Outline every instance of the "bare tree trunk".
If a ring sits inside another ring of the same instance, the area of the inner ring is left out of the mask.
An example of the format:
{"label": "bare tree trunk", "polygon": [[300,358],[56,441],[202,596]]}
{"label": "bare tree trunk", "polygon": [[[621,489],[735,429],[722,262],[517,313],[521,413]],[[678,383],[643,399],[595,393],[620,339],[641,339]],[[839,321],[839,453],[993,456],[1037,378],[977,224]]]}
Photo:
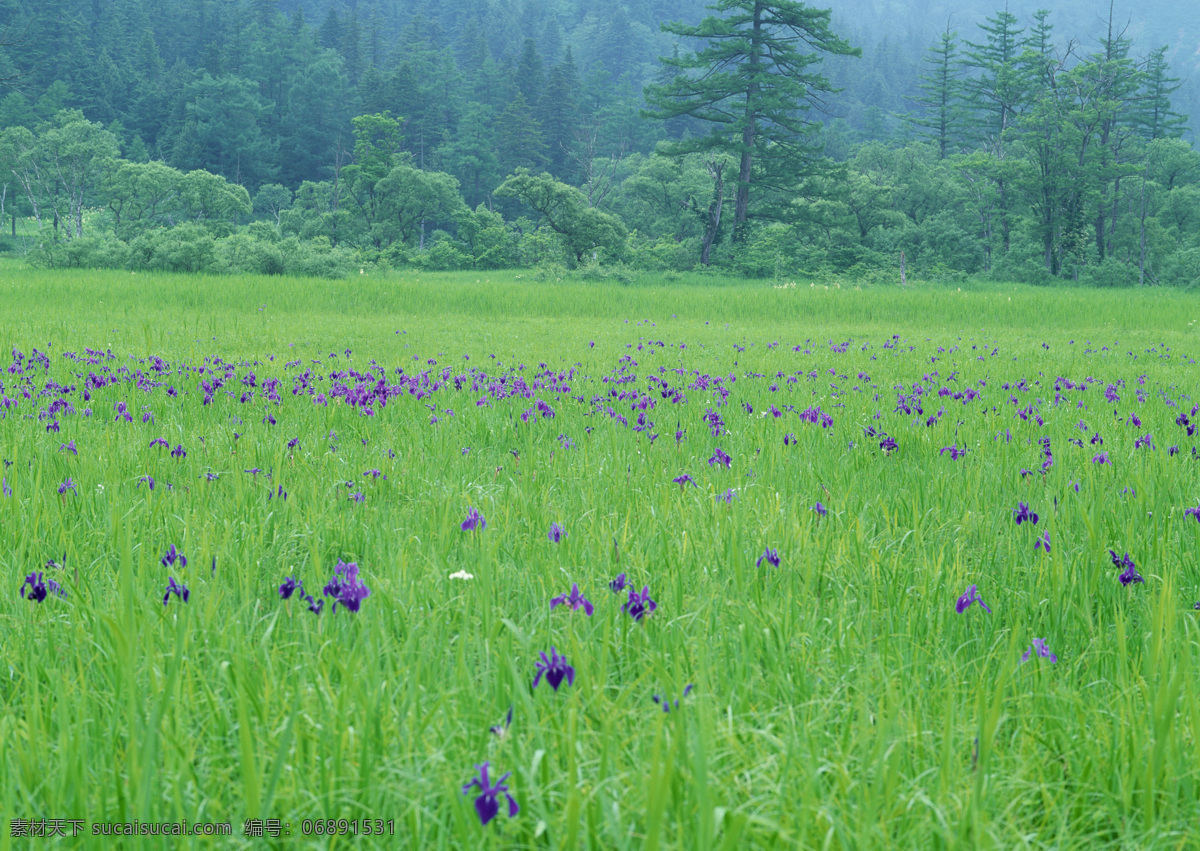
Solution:
{"label": "bare tree trunk", "polygon": [[723,184],[723,175],[724,163],[713,160],[706,163],[709,172],[714,181],[714,190],[713,199],[709,207],[705,225],[705,232],[702,246],[701,263],[707,267],[710,263],[710,251],[718,231],[724,199]]}
{"label": "bare tree trunk", "polygon": [[905,256],[905,254],[902,250],[900,253],[900,280],[901,286],[906,286]]}
{"label": "bare tree trunk", "polygon": [[1139,286],[1143,286],[1145,282],[1146,242],[1146,204],[1145,193],[1146,177],[1144,172],[1141,183],[1140,214],[1140,238],[1139,261]]}

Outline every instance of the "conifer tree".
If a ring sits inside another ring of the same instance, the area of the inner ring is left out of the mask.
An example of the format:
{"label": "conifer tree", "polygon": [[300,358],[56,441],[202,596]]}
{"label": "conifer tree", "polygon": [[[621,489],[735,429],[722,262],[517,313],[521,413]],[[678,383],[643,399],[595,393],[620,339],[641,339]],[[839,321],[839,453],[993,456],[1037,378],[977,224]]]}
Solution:
{"label": "conifer tree", "polygon": [[948,24],[935,45],[929,48],[923,58],[928,70],[919,77],[920,96],[914,100],[923,108],[923,114],[906,118],[917,129],[920,136],[929,139],[938,145],[939,157],[944,159],[951,150],[963,143],[965,112],[962,102],[963,93],[962,68],[958,52],[957,33],[951,31]]}
{"label": "conifer tree", "polygon": [[[672,143],[665,150],[674,157],[696,152],[731,154],[739,159],[734,215],[735,239],[742,235],[749,216],[752,186],[763,189],[793,187],[805,176],[816,170],[818,153],[809,139],[811,130],[805,112],[832,88],[815,67],[824,55],[862,55],[830,30],[830,12],[812,9],[794,0],[719,0],[708,8],[724,16],[708,16],[697,27],[678,23],[663,24],[664,31],[686,38],[700,39],[704,45],[694,53],[661,59],[679,72],[668,85],[648,85],[645,94],[653,116],[664,120],[687,114],[715,125],[711,135]],[[803,44],[817,52],[800,52]]]}

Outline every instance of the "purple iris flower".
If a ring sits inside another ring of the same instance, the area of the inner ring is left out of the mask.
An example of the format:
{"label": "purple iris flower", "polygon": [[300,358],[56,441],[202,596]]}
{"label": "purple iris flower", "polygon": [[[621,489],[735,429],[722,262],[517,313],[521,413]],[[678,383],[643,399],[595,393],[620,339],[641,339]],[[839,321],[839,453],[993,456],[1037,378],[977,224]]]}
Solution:
{"label": "purple iris flower", "polygon": [[898,448],[898,445],[892,437],[885,434],[879,443],[880,449],[886,453],[890,453]]}
{"label": "purple iris flower", "polygon": [[172,457],[180,459],[186,458],[187,452],[181,444],[175,447],[170,453]]}
{"label": "purple iris flower", "polygon": [[723,465],[727,470],[730,466],[731,462],[731,456],[718,447],[714,450],[714,454],[710,458],[708,462],[710,466],[719,465],[717,464]]}
{"label": "purple iris flower", "polygon": [[1152,442],[1152,435],[1148,433],[1141,437],[1135,440],[1134,448],[1149,447],[1153,450],[1155,448]]}
{"label": "purple iris flower", "polygon": [[[47,595],[47,588],[41,572],[36,572],[28,575],[19,590],[20,596],[23,598],[35,601],[39,604],[44,601]],[[29,590],[26,594],[25,585],[29,585]]]}
{"label": "purple iris flower", "polygon": [[559,543],[563,537],[567,534],[562,526],[556,522],[552,522],[548,532],[548,539],[554,543]]}
{"label": "purple iris flower", "polygon": [[950,446],[944,447],[939,451],[939,454],[949,453],[952,460],[956,460],[965,455],[967,451],[966,448],[960,449],[955,444]]}
{"label": "purple iris flower", "polygon": [[76,445],[74,439],[68,443],[64,444],[60,444],[60,451],[68,451],[75,455],[78,455]]}
{"label": "purple iris flower", "polygon": [[1124,568],[1123,572],[1117,577],[1123,586],[1128,586],[1131,584],[1144,583],[1144,579],[1137,570],[1135,565],[1128,553],[1124,553],[1122,557],[1118,557],[1114,550],[1109,550],[1110,556],[1115,567],[1119,567]]}
{"label": "purple iris flower", "polygon": [[294,593],[299,592],[301,597],[303,596],[303,588],[302,581],[293,576],[286,578],[284,582],[279,588],[279,592],[282,599],[289,599]]}
{"label": "purple iris flower", "polygon": [[715,499],[726,503],[727,504],[731,504],[734,499],[737,495],[737,490],[733,488],[729,488],[725,492],[715,495]]}
{"label": "purple iris flower", "polygon": [[684,473],[679,476],[674,478],[673,482],[680,485],[681,493],[688,483],[695,485],[694,481],[688,474]]}
{"label": "purple iris flower", "polygon": [[629,599],[622,605],[622,610],[629,614],[636,621],[640,621],[646,615],[654,611],[657,607],[657,603],[650,598],[648,586],[645,586],[640,594],[635,591],[631,585],[629,592]]}
{"label": "purple iris flower", "polygon": [[469,507],[467,518],[461,524],[462,531],[474,531],[477,529],[481,530],[486,528],[486,521],[482,515],[473,507]]}
{"label": "purple iris flower", "polygon": [[[672,703],[669,699],[658,694],[653,694],[652,699],[656,704],[660,704],[663,712],[669,712],[672,707]],[[689,693],[694,689],[694,684],[687,684],[684,689],[682,695],[685,699]],[[679,709],[679,699],[676,699],[673,705],[675,709]]]}
{"label": "purple iris flower", "polygon": [[567,663],[566,658],[558,654],[556,648],[552,646],[549,658],[544,651],[540,653],[540,660],[536,664],[537,671],[531,687],[536,688],[544,675],[548,684],[556,691],[565,677],[568,685],[573,685],[575,674],[575,669]]}
{"label": "purple iris flower", "polygon": [[560,604],[566,604],[570,606],[572,610],[584,609],[587,616],[592,616],[593,612],[593,604],[580,594],[577,584],[573,583],[572,589],[569,595],[563,594],[553,598],[550,602],[551,611]]}
{"label": "purple iris flower", "polygon": [[1051,543],[1050,534],[1047,530],[1043,535],[1041,539],[1038,539],[1035,543],[1035,549],[1044,548],[1048,555],[1051,551]]}
{"label": "purple iris flower", "polygon": [[819,501],[814,504],[811,510],[815,512],[820,516],[827,516],[827,508]]}
{"label": "purple iris flower", "polygon": [[138,480],[138,484],[146,483],[151,491],[155,486],[155,480],[150,475],[145,475]]}
{"label": "purple iris flower", "polygon": [[322,591],[325,596],[334,598],[333,611],[335,611],[339,603],[345,608],[354,612],[359,611],[362,601],[371,594],[370,589],[359,580],[357,563],[344,563],[339,559],[335,569],[334,575]]}
{"label": "purple iris flower", "polygon": [[627,587],[626,573],[620,573],[616,578],[609,582],[610,589],[615,593],[619,593]]}
{"label": "purple iris flower", "polygon": [[77,494],[78,492],[72,478],[68,476],[58,488],[58,494],[64,494],[68,491],[71,491]]}
{"label": "purple iris flower", "polygon": [[1051,663],[1057,663],[1057,656],[1051,652],[1046,644],[1045,639],[1035,637],[1032,641],[1032,647],[1026,650],[1020,660],[1022,664],[1029,659],[1032,653],[1036,653],[1036,656],[1049,659]]}
{"label": "purple iris flower", "polygon": [[156,438],[149,443],[149,448],[153,448],[156,446],[160,446],[169,449],[169,443],[165,439],[161,438]]}
{"label": "purple iris flower", "polygon": [[508,816],[515,817],[519,812],[519,806],[508,791],[508,786],[504,781],[511,776],[511,772],[503,774],[493,785],[489,783],[489,762],[485,761],[482,765],[475,765],[480,775],[463,785],[462,790],[464,795],[469,794],[472,788],[477,788],[480,792],[474,803],[476,811],[481,820],[481,824],[485,825],[499,813],[499,795],[503,794],[508,802]]}
{"label": "purple iris flower", "polygon": [[0,482],[0,488],[2,488],[3,495],[7,498],[12,496],[12,490],[7,481],[5,476]]}
{"label": "purple iris flower", "polygon": [[956,603],[956,612],[961,614],[967,610],[972,604],[977,603],[986,611],[990,614],[991,610],[978,595],[976,585],[971,585],[958,599]]}
{"label": "purple iris flower", "polygon": [[173,567],[178,561],[179,567],[186,567],[187,563],[187,558],[177,551],[173,543],[160,561],[164,567]]}
{"label": "purple iris flower", "polygon": [[1039,519],[1036,513],[1029,511],[1029,507],[1024,502],[1019,502],[1018,508],[1013,510],[1015,522],[1019,526],[1022,522],[1029,521],[1032,525],[1036,525]]}
{"label": "purple iris flower", "polygon": [[513,716],[513,707],[510,705],[503,725],[494,725],[489,728],[490,732],[502,739],[506,736],[512,722]]}
{"label": "purple iris flower", "polygon": [[761,567],[762,562],[765,560],[773,567],[778,567],[780,563],[780,559],[776,550],[768,547],[764,551],[764,553],[756,560],[756,567]]}
{"label": "purple iris flower", "polygon": [[1111,463],[1107,452],[1102,452],[1092,458],[1092,463],[1099,465],[1103,465]]}
{"label": "purple iris flower", "polygon": [[180,598],[183,603],[187,603],[190,595],[189,588],[185,585],[178,585],[173,578],[169,576],[169,582],[164,595],[163,602],[164,606],[168,605],[170,595],[173,594]]}
{"label": "purple iris flower", "polygon": [[1200,506],[1196,506],[1198,507],[1184,509],[1185,516],[1191,516],[1195,518],[1200,523]]}

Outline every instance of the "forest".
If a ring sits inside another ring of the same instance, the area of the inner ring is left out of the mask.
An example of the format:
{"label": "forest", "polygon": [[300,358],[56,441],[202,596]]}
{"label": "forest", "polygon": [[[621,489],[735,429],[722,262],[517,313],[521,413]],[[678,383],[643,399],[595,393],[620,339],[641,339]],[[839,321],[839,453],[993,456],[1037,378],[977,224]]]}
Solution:
{"label": "forest", "polygon": [[862,281],[899,281],[899,273],[949,282],[974,275],[1035,283],[1190,286],[1200,279],[1200,155],[1192,147],[1193,67],[1200,27],[1155,0],[1135,10],[1075,1],[1056,11],[845,0],[829,9],[787,0],[654,0],[638,4],[609,0],[120,0],[0,0],[0,247],[44,266],[339,276],[369,268],[484,269],[537,266],[563,274],[625,275],[629,270],[698,270],[780,279],[847,276]]}

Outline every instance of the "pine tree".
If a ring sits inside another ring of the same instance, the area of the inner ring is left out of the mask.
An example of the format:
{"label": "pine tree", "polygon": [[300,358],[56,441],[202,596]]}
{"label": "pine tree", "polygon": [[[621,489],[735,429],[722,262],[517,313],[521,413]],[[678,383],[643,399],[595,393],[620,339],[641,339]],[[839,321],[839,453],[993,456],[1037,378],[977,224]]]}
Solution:
{"label": "pine tree", "polygon": [[568,47],[564,62],[552,68],[544,91],[534,114],[541,124],[544,139],[547,146],[548,170],[562,181],[571,182],[572,167],[569,153],[575,131],[579,125],[578,107],[574,95],[578,85],[578,80]]}
{"label": "pine tree", "polygon": [[545,144],[542,136],[541,125],[534,117],[523,95],[519,92],[499,115],[496,122],[499,160],[503,174],[509,174],[520,168],[541,168],[546,161]]}
{"label": "pine tree", "polygon": [[1163,46],[1151,52],[1146,61],[1142,78],[1142,86],[1133,115],[1134,126],[1141,137],[1148,141],[1166,138],[1178,138],[1186,125],[1188,118],[1173,111],[1170,96],[1182,85],[1179,78],[1169,76],[1169,67],[1166,57],[1167,47]]}
{"label": "pine tree", "polygon": [[[813,68],[824,55],[862,55],[829,29],[830,12],[811,9],[794,0],[721,0],[709,9],[729,14],[725,17],[710,16],[694,27],[678,23],[663,24],[663,29],[680,37],[702,39],[706,45],[695,53],[661,60],[680,72],[669,85],[648,85],[645,98],[654,110],[648,114],[663,120],[688,114],[715,125],[710,136],[678,141],[667,146],[668,155],[679,156],[694,152],[727,153],[739,158],[734,216],[735,239],[742,235],[749,215],[752,184],[763,189],[789,189],[817,169],[818,153],[809,140],[810,129],[805,120],[805,111],[831,89],[826,79]],[[798,48],[803,43],[820,52],[802,54]]]}
{"label": "pine tree", "polygon": [[950,151],[965,143],[964,123],[966,115],[962,102],[963,93],[962,68],[959,58],[956,33],[951,31],[948,25],[936,44],[928,49],[923,59],[929,70],[918,78],[921,95],[914,100],[923,108],[923,114],[905,117],[914,126],[920,129],[917,134],[938,144],[939,158],[944,159]]}
{"label": "pine tree", "polygon": [[515,84],[529,105],[536,106],[545,87],[545,80],[542,57],[538,54],[535,41],[531,38],[525,38],[523,45],[522,53],[515,70],[514,79]]}
{"label": "pine tree", "polygon": [[966,56],[966,64],[978,71],[978,76],[971,78],[966,85],[970,104],[976,116],[975,124],[978,135],[998,156],[1003,157],[1003,134],[1015,121],[1027,94],[1023,76],[1018,69],[1018,60],[1022,52],[1021,37],[1024,30],[1017,28],[1018,19],[1007,10],[987,19],[979,27],[986,37],[983,43],[966,42],[970,50]]}

